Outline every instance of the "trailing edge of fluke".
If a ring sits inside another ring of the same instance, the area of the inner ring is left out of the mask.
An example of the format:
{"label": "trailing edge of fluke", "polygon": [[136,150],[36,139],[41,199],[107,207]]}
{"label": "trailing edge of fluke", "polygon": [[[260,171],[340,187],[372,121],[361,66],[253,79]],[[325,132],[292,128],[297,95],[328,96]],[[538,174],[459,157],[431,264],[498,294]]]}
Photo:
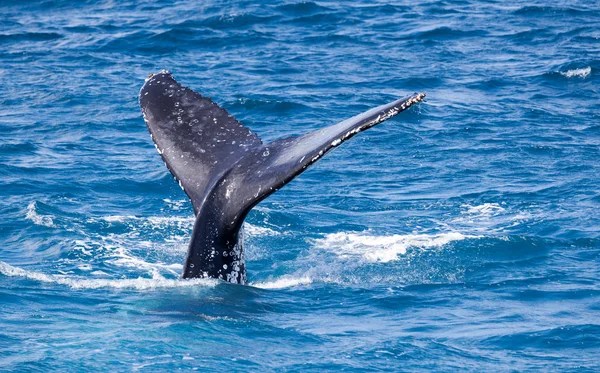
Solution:
{"label": "trailing edge of fluke", "polygon": [[423,100],[425,94],[415,94],[372,109],[366,112],[336,124],[302,135],[280,139],[269,143],[263,143],[260,138],[210,99],[178,83],[169,72],[163,70],[147,79],[140,92],[139,100],[144,119],[157,149],[168,168],[192,202],[196,218],[183,272],[183,278],[205,277],[217,278],[234,283],[246,283],[246,273],[243,252],[242,224],[249,211],[262,200],[292,180],[329,151],[355,135],[392,117]]}

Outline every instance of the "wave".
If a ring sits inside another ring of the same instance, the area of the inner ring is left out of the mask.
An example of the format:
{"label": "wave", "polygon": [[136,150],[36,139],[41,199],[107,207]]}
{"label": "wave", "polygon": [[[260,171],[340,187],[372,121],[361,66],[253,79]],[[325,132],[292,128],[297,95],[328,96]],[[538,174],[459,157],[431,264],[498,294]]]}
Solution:
{"label": "wave", "polygon": [[45,42],[58,39],[63,38],[63,35],[53,32],[26,32],[24,33],[0,34],[0,43],[5,42],[21,42],[26,41],[41,42]]}
{"label": "wave", "polygon": [[404,37],[408,39],[413,39],[417,38],[422,39],[429,39],[442,40],[459,38],[476,37],[480,37],[485,36],[489,33],[484,30],[466,30],[453,28],[446,26],[441,26],[426,30],[421,30],[409,35]]}
{"label": "wave", "polygon": [[245,222],[244,225],[244,232],[249,235],[254,236],[277,236],[281,234],[281,232],[279,232],[267,227],[258,226]]}
{"label": "wave", "polygon": [[303,285],[307,285],[312,283],[313,281],[310,277],[306,276],[298,277],[293,277],[285,276],[275,280],[265,282],[251,283],[249,284],[252,286],[264,289],[280,289],[293,287]]}
{"label": "wave", "polygon": [[137,270],[146,270],[153,272],[160,270],[164,270],[174,275],[179,275],[183,269],[183,265],[179,263],[170,264],[159,262],[148,262],[132,254],[123,246],[117,246],[112,249],[109,257],[104,259],[104,263],[119,267],[124,267],[133,268]]}
{"label": "wave", "polygon": [[[58,273],[65,275],[85,275],[89,273],[109,277],[117,273],[127,273],[128,277],[141,276],[154,276],[155,273],[168,278],[177,277],[182,273],[184,259],[194,221],[194,216],[137,216],[133,215],[77,216],[69,216],[56,209],[51,209],[54,215],[40,213],[40,207],[47,210],[47,205],[38,206],[37,202],[31,201],[27,208],[26,217],[36,225],[58,229],[76,235],[59,245],[64,248],[59,258],[53,257]],[[247,234],[246,241],[250,243],[256,238],[276,236],[282,234],[271,228],[245,223],[244,228]],[[181,202],[168,200],[169,207],[177,209],[181,207]],[[251,243],[246,256],[252,258],[256,253]]]}
{"label": "wave", "polygon": [[548,329],[532,330],[486,338],[483,342],[503,349],[520,350],[524,348],[530,348],[534,346],[540,349],[556,348],[560,347],[569,348],[575,345],[584,345],[589,348],[600,347],[600,338],[598,337],[600,330],[600,326],[592,324],[573,324],[569,325],[563,325]]}
{"label": "wave", "polygon": [[452,232],[436,234],[412,234],[402,235],[398,234],[390,235],[373,235],[342,232],[338,233],[328,234],[323,238],[314,240],[317,246],[332,252],[341,257],[361,257],[367,261],[376,262],[387,262],[398,260],[400,255],[406,254],[409,248],[414,248],[423,250],[441,247],[453,241],[458,241],[477,236],[467,236],[457,232]]}
{"label": "wave", "polygon": [[188,205],[188,200],[182,199],[178,200],[174,200],[167,198],[163,199],[163,200],[171,210],[177,211],[185,209]]}
{"label": "wave", "polygon": [[157,273],[154,273],[152,278],[144,278],[140,277],[133,279],[88,279],[58,275],[53,275],[35,271],[28,271],[22,268],[12,266],[4,262],[0,262],[0,274],[9,277],[18,277],[41,282],[68,286],[74,289],[92,289],[107,288],[124,289],[147,290],[162,288],[173,288],[199,286],[212,287],[216,286],[219,281],[212,279],[191,279],[187,280],[181,279],[169,279],[164,277]]}
{"label": "wave", "polygon": [[506,210],[497,203],[485,203],[481,205],[474,205],[476,206],[466,204],[462,206],[468,209],[462,214],[476,214],[486,216],[495,215]]}
{"label": "wave", "polygon": [[42,215],[37,213],[36,204],[37,202],[33,201],[28,204],[27,209],[26,218],[30,220],[35,224],[41,226],[51,227],[55,228],[56,226],[54,223],[53,219],[56,216],[50,215]]}
{"label": "wave", "polygon": [[249,13],[233,13],[229,14],[217,15],[206,18],[197,23],[198,25],[211,28],[215,30],[242,29],[250,28],[257,24],[268,24],[279,19],[281,17],[275,15],[269,16],[260,16]]}
{"label": "wave", "polygon": [[[45,283],[64,285],[74,289],[96,289],[105,288],[122,289],[149,290],[161,288],[173,288],[198,286],[213,287],[217,285],[221,281],[214,279],[169,279],[162,276],[157,272],[152,272],[152,278],[146,278],[140,277],[133,279],[90,279],[60,275],[47,274],[36,271],[29,271],[0,261],[0,274],[9,277],[17,277]],[[313,282],[311,278],[306,276],[296,278],[294,277],[285,276],[271,281],[252,283],[248,285],[263,289],[281,289],[311,284]],[[92,275],[107,275],[102,271],[91,272]]]}
{"label": "wave", "polygon": [[561,75],[568,78],[576,77],[585,78],[591,73],[591,67],[587,66],[589,67],[569,70],[565,72],[560,72]]}
{"label": "wave", "polygon": [[508,206],[504,203],[485,203],[477,205],[465,204],[461,206],[463,209],[458,216],[454,217],[446,226],[473,234],[494,235],[504,235],[510,232],[510,230],[520,225],[525,222],[529,222],[536,217],[536,213],[531,211],[524,211]]}
{"label": "wave", "polygon": [[513,11],[512,13],[516,15],[523,16],[543,17],[544,16],[556,17],[575,16],[587,15],[590,12],[582,9],[578,9],[570,7],[546,6],[524,6],[520,8]]}
{"label": "wave", "polygon": [[311,1],[302,1],[297,3],[280,5],[275,8],[282,12],[293,16],[300,14],[313,14],[321,12],[327,12],[332,10],[324,6]]}

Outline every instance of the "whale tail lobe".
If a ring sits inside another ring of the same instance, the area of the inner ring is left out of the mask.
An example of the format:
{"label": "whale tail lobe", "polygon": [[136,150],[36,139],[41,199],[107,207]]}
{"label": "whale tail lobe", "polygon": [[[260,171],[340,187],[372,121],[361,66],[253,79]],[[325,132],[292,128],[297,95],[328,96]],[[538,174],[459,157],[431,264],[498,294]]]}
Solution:
{"label": "whale tail lobe", "polygon": [[390,118],[423,99],[425,95],[417,93],[378,107],[334,125],[299,136],[280,139],[266,144],[256,135],[211,100],[179,84],[170,73],[164,71],[147,79],[140,92],[140,104],[145,121],[157,149],[168,168],[192,202],[196,218],[194,230],[183,273],[183,277],[217,277],[233,282],[242,282],[246,279],[241,249],[238,244],[238,235],[244,219],[252,207],[296,177],[328,152],[353,136]]}

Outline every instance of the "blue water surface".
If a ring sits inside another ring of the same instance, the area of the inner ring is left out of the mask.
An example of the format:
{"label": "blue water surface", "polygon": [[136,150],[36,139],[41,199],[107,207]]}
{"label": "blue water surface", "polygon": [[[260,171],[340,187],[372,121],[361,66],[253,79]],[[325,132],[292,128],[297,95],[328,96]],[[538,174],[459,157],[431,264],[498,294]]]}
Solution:
{"label": "blue water surface", "polygon": [[[252,3],[244,0],[191,2],[151,1],[1,1],[0,16],[0,372],[166,372],[191,370],[242,372],[400,371],[425,372],[600,371],[600,7],[596,1],[418,1],[389,3],[368,1]],[[249,286],[179,278],[193,222],[192,207],[154,149],[136,100],[145,77],[162,69],[169,69],[180,82],[214,99],[266,141],[318,129],[416,91],[427,93],[427,101],[352,139],[250,212],[245,228]]]}

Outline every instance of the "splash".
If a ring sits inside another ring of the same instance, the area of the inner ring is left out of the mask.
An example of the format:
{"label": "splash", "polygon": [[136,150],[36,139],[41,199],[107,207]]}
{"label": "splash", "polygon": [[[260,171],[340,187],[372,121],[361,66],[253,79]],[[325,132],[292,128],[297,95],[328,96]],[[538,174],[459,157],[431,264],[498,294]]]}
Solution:
{"label": "splash", "polygon": [[[111,215],[63,219],[58,219],[58,224],[52,219],[56,216],[44,216],[37,213],[35,202],[31,202],[28,207],[27,218],[36,224],[75,232],[80,236],[64,244],[67,249],[61,257],[55,260],[57,270],[59,274],[67,276],[79,275],[83,272],[110,277],[116,273],[126,272],[130,278],[139,276],[143,278],[156,273],[167,278],[178,277],[183,271],[183,262],[194,221],[194,216],[155,216]],[[244,227],[251,237],[275,236],[281,233],[270,228],[245,223]],[[97,280],[93,283],[81,285],[90,287],[99,286]],[[254,257],[256,253],[249,249],[247,253],[249,257]],[[149,287],[155,285],[142,283],[138,286]],[[83,283],[80,281],[69,286],[76,287]],[[54,279],[59,282],[64,279]],[[106,286],[121,286],[115,284]],[[123,286],[135,286],[131,284]]]}
{"label": "splash", "polygon": [[481,205],[472,206],[467,204],[462,206],[466,208],[468,209],[462,214],[468,214],[488,216],[497,214],[506,210],[497,203],[485,203]]}
{"label": "splash", "polygon": [[107,288],[122,289],[149,290],[163,288],[170,288],[191,287],[198,286],[213,287],[217,285],[218,281],[211,279],[191,279],[187,280],[181,279],[168,279],[155,272],[152,278],[120,279],[88,279],[71,277],[59,275],[51,275],[35,271],[28,271],[22,268],[12,266],[4,262],[0,262],[0,274],[10,277],[19,277],[40,282],[63,285],[76,289],[92,289]]}
{"label": "splash", "polygon": [[354,257],[359,256],[370,262],[387,262],[398,260],[400,256],[406,254],[409,248],[415,248],[423,250],[441,247],[453,241],[460,241],[470,237],[457,232],[453,232],[438,234],[428,234],[386,235],[380,236],[341,232],[341,233],[328,234],[324,238],[316,240],[316,245],[334,253],[340,257]]}
{"label": "splash", "polygon": [[163,199],[163,200],[171,210],[178,211],[183,210],[188,207],[187,206],[188,201],[184,199],[180,200],[174,200],[167,198]]}
{"label": "splash", "polygon": [[569,70],[565,72],[560,72],[560,74],[568,78],[576,77],[585,78],[591,73],[591,67],[585,67],[587,68],[582,68]]}
{"label": "splash", "polygon": [[264,289],[280,289],[293,287],[303,285],[307,285],[313,282],[311,278],[307,276],[297,278],[285,276],[281,278],[271,281],[255,283],[249,284],[253,286]]}
{"label": "splash", "polygon": [[462,210],[459,215],[453,218],[448,226],[466,232],[475,233],[487,236],[494,235],[503,235],[510,234],[512,229],[535,218],[533,211],[522,210],[506,204],[504,201],[500,203],[485,203],[478,205],[465,204],[461,206]]}
{"label": "splash", "polygon": [[271,228],[258,226],[245,222],[244,225],[244,229],[246,233],[252,236],[275,236],[280,235],[280,232],[276,231],[272,229]]}
{"label": "splash", "polygon": [[[101,219],[107,222],[112,223],[123,223],[128,220],[134,220],[138,219],[134,216],[109,215],[101,217]],[[92,218],[88,220],[92,221],[90,222],[96,221]]]}
{"label": "splash", "polygon": [[54,216],[50,215],[42,215],[37,213],[36,208],[36,203],[37,202],[33,201],[28,204],[27,209],[26,218],[30,220],[37,225],[49,227],[55,227],[53,219]]}
{"label": "splash", "polygon": [[105,260],[105,263],[120,267],[126,267],[153,271],[154,270],[164,270],[174,275],[179,275],[183,269],[183,265],[178,263],[169,264],[160,262],[148,262],[138,257],[133,255],[122,245],[111,247],[111,256]]}

